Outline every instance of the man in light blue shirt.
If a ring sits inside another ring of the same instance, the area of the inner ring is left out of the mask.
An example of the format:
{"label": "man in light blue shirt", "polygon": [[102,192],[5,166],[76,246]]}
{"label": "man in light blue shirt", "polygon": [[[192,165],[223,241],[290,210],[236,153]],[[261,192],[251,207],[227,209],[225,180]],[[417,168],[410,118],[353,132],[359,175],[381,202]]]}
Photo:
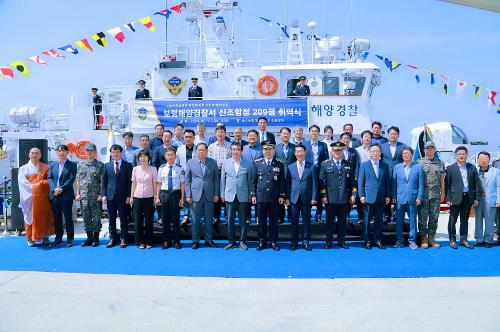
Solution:
{"label": "man in light blue shirt", "polygon": [[130,163],[133,163],[135,158],[135,152],[139,149],[138,147],[133,145],[133,137],[134,137],[133,133],[129,131],[130,132],[126,132],[122,135],[124,143],[123,152],[122,158]]}

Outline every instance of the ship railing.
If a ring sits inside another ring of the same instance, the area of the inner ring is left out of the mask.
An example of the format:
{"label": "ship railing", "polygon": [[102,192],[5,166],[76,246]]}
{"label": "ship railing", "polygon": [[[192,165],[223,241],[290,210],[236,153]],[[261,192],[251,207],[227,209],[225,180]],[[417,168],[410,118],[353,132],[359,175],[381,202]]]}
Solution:
{"label": "ship railing", "polygon": [[65,131],[69,130],[69,118],[67,105],[46,105],[43,106],[44,112],[43,119],[40,126],[40,131]]}
{"label": "ship railing", "polygon": [[[251,67],[267,65],[282,65],[287,64],[287,52],[288,44],[286,40],[274,39],[245,39],[239,40],[214,42],[213,47],[207,47],[205,42],[195,41],[163,42],[159,44],[158,51],[158,59],[167,66],[184,66],[187,68],[200,68],[207,67],[207,65],[219,67]],[[350,57],[343,46],[335,49],[329,48],[322,48],[317,43],[313,43],[307,40],[303,40],[303,64],[316,64],[342,62],[355,62]],[[175,64],[167,64],[170,62],[178,62]]]}

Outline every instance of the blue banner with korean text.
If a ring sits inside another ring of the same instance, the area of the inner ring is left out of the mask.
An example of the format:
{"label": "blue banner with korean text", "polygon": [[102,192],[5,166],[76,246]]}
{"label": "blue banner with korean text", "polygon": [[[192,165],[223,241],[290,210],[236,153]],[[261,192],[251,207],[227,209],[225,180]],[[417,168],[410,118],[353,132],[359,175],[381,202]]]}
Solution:
{"label": "blue banner with korean text", "polygon": [[307,99],[258,99],[246,100],[235,99],[233,100],[210,100],[174,101],[159,101],[153,100],[154,108],[159,121],[166,127],[172,127],[179,123],[194,127],[198,123],[204,123],[208,126],[221,122],[225,123],[226,127],[251,126],[256,126],[259,117],[266,117],[268,120],[268,126],[272,127],[291,126],[302,126],[306,127],[308,123],[307,108]]}

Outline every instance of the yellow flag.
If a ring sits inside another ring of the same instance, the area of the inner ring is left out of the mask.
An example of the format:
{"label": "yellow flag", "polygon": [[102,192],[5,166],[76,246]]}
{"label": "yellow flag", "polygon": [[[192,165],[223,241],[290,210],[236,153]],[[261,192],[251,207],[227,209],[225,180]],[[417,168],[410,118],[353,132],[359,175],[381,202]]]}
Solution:
{"label": "yellow flag", "polygon": [[16,69],[20,72],[23,77],[26,77],[30,72],[26,65],[21,61],[16,61],[9,64],[10,66]]}
{"label": "yellow flag", "polygon": [[147,16],[140,19],[139,20],[140,24],[141,23],[152,32],[155,32],[156,30],[156,29],[151,20],[151,16]]}

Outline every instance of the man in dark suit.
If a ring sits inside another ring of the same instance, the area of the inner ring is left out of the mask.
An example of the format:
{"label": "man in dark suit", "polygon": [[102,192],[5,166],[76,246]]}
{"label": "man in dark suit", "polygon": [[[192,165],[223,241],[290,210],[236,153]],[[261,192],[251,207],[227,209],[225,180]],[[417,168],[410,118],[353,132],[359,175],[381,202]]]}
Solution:
{"label": "man in dark suit", "polygon": [[207,157],[208,153],[208,146],[204,143],[199,143],[196,147],[196,153],[197,157],[190,160],[186,163],[185,194],[187,203],[190,204],[192,225],[192,249],[198,249],[200,238],[200,227],[202,212],[204,216],[204,231],[205,247],[217,248],[213,240],[213,227],[214,203],[219,202],[220,190],[220,174],[217,162],[213,159]]}
{"label": "man in dark suit", "polygon": [[65,219],[67,238],[67,246],[72,248],[74,239],[74,226],[72,216],[72,208],[75,195],[73,185],[76,178],[77,164],[67,159],[69,151],[68,147],[64,144],[56,146],[56,151],[59,161],[51,163],[48,175],[48,180],[50,188],[49,198],[54,217],[56,238],[50,246],[58,246],[62,244],[62,238],[64,233],[63,220],[63,214]]}
{"label": "man in dark suit", "polygon": [[371,126],[372,130],[372,139],[371,143],[374,144],[378,144],[380,145],[387,142],[388,141],[387,138],[381,135],[382,127],[382,123],[378,121],[374,121]]}
{"label": "man in dark suit", "polygon": [[390,201],[390,192],[391,194],[389,168],[387,164],[380,160],[381,150],[379,144],[375,144],[370,147],[370,155],[371,159],[361,164],[359,172],[358,183],[358,193],[361,202],[364,206],[364,213],[363,236],[366,249],[371,249],[370,236],[370,223],[369,216],[374,216],[374,225],[375,229],[374,238],[374,243],[378,248],[386,250],[381,240],[383,219],[383,212],[386,206]]}
{"label": "man in dark suit", "polygon": [[351,164],[354,173],[356,178],[357,178],[359,172],[358,167],[359,163],[358,158],[359,160],[359,156],[355,148],[353,148],[349,147],[351,142],[352,136],[350,133],[346,132],[341,134],[340,135],[340,143],[341,141],[344,145],[343,154],[343,159],[349,161]]}
{"label": "man in dark suit", "polygon": [[[393,126],[388,129],[388,141],[382,144],[381,145],[382,154],[381,159],[384,162],[389,166],[389,171],[392,178],[393,170],[394,166],[403,162],[402,155],[403,149],[406,145],[398,141],[399,136],[400,132],[398,127]],[[384,221],[388,223],[395,220],[393,210],[393,204],[387,204],[385,211],[385,216]]]}
{"label": "man in dark suit", "polygon": [[286,196],[286,187],[284,173],[284,166],[282,162],[275,158],[275,145],[270,141],[264,141],[262,144],[264,158],[256,159],[254,163],[252,179],[253,178],[251,193],[252,204],[256,204],[256,212],[259,223],[258,228],[258,233],[259,243],[257,250],[264,250],[267,246],[267,225],[269,216],[269,239],[273,250],[278,251],[280,250],[278,243],[278,229],[279,205],[284,203]]}
{"label": "man in dark suit", "polygon": [[351,140],[349,146],[350,148],[354,148],[355,149],[360,146],[362,145],[362,141],[358,138],[353,136],[353,126],[351,123],[347,123],[343,125],[343,132],[345,132],[351,134]]}
{"label": "man in dark suit", "polygon": [[166,149],[170,148],[174,148],[172,142],[172,132],[169,130],[165,130],[162,137],[163,143],[161,146],[158,146],[154,149],[153,153],[152,164],[158,169],[162,164],[166,163],[165,154]]}
{"label": "man in dark suit", "polygon": [[162,137],[163,137],[164,130],[164,126],[161,124],[157,124],[155,127],[155,135],[151,140],[149,144],[149,148],[153,153],[155,149],[155,148],[162,145],[163,143]]}
{"label": "man in dark suit", "polygon": [[136,90],[136,94],[135,98],[136,100],[141,99],[150,99],[150,94],[148,89],[145,89],[145,86],[146,82],[142,79],[138,81],[139,88]]}
{"label": "man in dark suit", "polygon": [[117,233],[116,228],[116,219],[118,214],[120,220],[120,247],[123,248],[127,247],[126,238],[128,234],[128,229],[127,210],[126,205],[130,204],[131,190],[131,185],[132,165],[128,162],[122,159],[123,148],[119,145],[113,144],[110,149],[112,160],[105,164],[104,173],[102,181],[102,196],[103,204],[107,204],[109,223],[109,232],[110,240],[106,247],[111,248],[115,246]]}
{"label": "man in dark suit", "polygon": [[287,166],[288,169],[286,181],[287,186],[287,205],[291,205],[291,221],[292,231],[291,250],[296,250],[298,245],[299,237],[299,216],[303,217],[302,218],[303,229],[302,234],[303,246],[306,251],[311,251],[313,247],[308,243],[311,239],[311,212],[312,204],[316,204],[318,197],[318,179],[317,168],[309,161],[305,161],[306,149],[303,145],[296,145],[294,152],[297,161]]}
{"label": "man in dark suit", "polygon": [[449,165],[446,169],[445,188],[447,201],[450,206],[450,211],[448,225],[448,230],[450,242],[450,247],[457,250],[456,235],[456,223],[460,214],[460,245],[472,250],[474,246],[468,243],[467,239],[468,231],[468,221],[472,204],[475,208],[478,204],[478,199],[483,193],[483,189],[475,166],[467,162],[468,152],[466,146],[458,146],[455,150],[456,163]]}
{"label": "man in dark suit", "polygon": [[193,76],[191,80],[193,85],[189,88],[188,93],[188,100],[202,100],[203,98],[203,92],[201,87],[199,86],[198,85],[198,78],[194,77]]}
{"label": "man in dark suit", "polygon": [[[285,171],[285,181],[288,174],[288,167],[286,167],[296,161],[294,150],[295,150],[295,145],[290,142],[291,135],[291,131],[289,127],[284,127],[280,129],[280,138],[282,142],[276,145],[276,158],[281,161],[284,165]],[[288,218],[290,222],[290,208],[288,205],[288,209],[285,205],[280,205],[280,211],[279,224],[283,223],[285,219],[285,210],[289,210],[288,211]]]}
{"label": "man in dark suit", "polygon": [[355,169],[352,163],[343,158],[343,152],[346,144],[339,142],[333,142],[331,146],[332,159],[324,161],[321,166],[320,173],[320,189],[322,198],[322,202],[326,207],[326,222],[327,230],[325,248],[328,249],[332,248],[333,238],[333,225],[336,218],[339,226],[337,238],[339,247],[347,250],[349,247],[345,242],[347,215],[350,205],[354,203],[357,191],[356,184]]}
{"label": "man in dark suit", "polygon": [[247,141],[243,139],[243,131],[241,127],[238,127],[233,130],[233,134],[234,138],[233,139],[231,142],[232,143],[234,142],[239,144],[243,147],[249,143]]}
{"label": "man in dark suit", "polygon": [[[303,142],[307,150],[306,159],[314,164],[314,166],[318,168],[318,175],[319,173],[319,168],[323,162],[323,161],[328,160],[329,156],[328,147],[326,143],[319,141],[320,130],[319,126],[314,124],[309,127],[310,140]],[[315,221],[319,223],[322,222],[323,205],[322,202],[317,202],[316,207]]]}
{"label": "man in dark suit", "polygon": [[260,117],[258,120],[258,131],[259,143],[261,144],[265,141],[269,141],[276,146],[276,142],[275,137],[273,133],[267,131],[267,127],[268,121],[266,117]]}

